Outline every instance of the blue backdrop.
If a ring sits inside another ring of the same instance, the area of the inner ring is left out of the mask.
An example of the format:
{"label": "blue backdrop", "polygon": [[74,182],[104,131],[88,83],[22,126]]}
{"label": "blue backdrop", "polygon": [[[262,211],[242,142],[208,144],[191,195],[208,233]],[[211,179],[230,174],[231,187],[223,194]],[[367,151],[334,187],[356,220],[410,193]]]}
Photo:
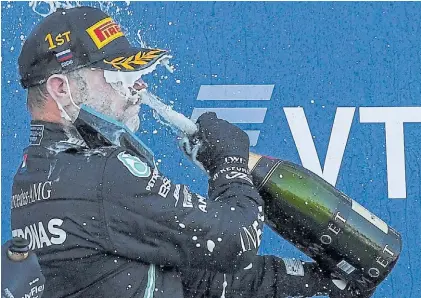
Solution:
{"label": "blue backdrop", "polygon": [[[169,49],[174,56],[175,74],[170,74],[163,69],[145,79],[156,93],[185,115],[194,116],[206,109],[214,109],[249,132],[253,145],[252,150],[302,164],[320,175],[379,216],[402,234],[404,243],[402,255],[394,271],[379,288],[374,297],[421,298],[421,200],[420,174],[421,168],[421,64],[420,60],[421,30],[421,3],[354,3],[326,2],[322,3],[216,2],[195,3],[185,2],[125,2],[112,4],[84,3],[105,9],[121,24],[133,42]],[[2,92],[1,96],[2,114],[2,243],[10,236],[9,220],[12,177],[21,160],[22,149],[28,144],[29,117],[25,105],[25,92],[19,85],[16,62],[23,41],[33,27],[51,7],[42,1],[2,3]],[[155,120],[151,112],[145,108],[140,136],[154,151],[163,171],[177,182],[190,184],[194,190],[204,193],[206,189],[205,177],[178,150],[172,132]],[[302,256],[295,248],[265,229],[261,252],[293,257]]]}

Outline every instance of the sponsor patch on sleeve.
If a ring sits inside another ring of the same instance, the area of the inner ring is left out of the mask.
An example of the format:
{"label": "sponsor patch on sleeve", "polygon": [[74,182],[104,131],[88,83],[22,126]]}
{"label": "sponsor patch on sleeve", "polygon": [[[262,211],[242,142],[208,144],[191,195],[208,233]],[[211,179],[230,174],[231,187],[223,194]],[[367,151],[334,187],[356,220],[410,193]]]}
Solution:
{"label": "sponsor patch on sleeve", "polygon": [[137,177],[143,178],[148,177],[151,175],[151,170],[149,166],[138,157],[132,155],[125,152],[121,152],[116,156],[130,172],[132,174]]}

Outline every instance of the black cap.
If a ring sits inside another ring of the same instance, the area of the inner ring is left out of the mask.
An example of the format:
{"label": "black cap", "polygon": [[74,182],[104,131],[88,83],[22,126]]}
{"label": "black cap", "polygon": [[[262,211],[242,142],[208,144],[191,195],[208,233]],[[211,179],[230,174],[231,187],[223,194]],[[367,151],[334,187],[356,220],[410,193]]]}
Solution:
{"label": "black cap", "polygon": [[60,9],[45,18],[30,34],[24,44],[18,60],[22,86],[26,88],[44,83],[51,74],[66,73],[79,68],[87,66],[116,71],[135,71],[144,69],[155,63],[166,54],[167,50],[132,47],[117,23],[109,16],[99,9],[84,6],[68,9]]}

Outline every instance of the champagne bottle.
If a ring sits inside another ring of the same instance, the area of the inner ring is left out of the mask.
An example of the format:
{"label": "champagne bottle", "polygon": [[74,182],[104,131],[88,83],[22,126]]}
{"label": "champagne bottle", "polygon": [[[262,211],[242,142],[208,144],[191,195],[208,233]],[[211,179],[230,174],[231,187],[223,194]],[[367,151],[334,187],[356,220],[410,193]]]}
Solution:
{"label": "champagne bottle", "polygon": [[37,297],[41,298],[44,290],[45,278],[42,273],[37,256],[29,247],[30,242],[27,239],[19,237],[15,237],[1,245],[1,284],[0,297]]}
{"label": "champagne bottle", "polygon": [[[254,182],[265,202],[265,212],[266,216],[280,235],[291,242],[314,260],[329,273],[356,285],[366,292],[378,285],[391,271],[398,259],[402,248],[401,236],[380,219],[360,205],[339,191],[315,174],[295,164],[250,153],[249,165]],[[85,107],[81,111],[75,125],[88,144],[94,146],[97,140],[93,140],[91,136],[101,137],[101,142],[117,143],[121,145],[128,145],[132,148],[147,155],[149,150],[136,138],[129,134],[126,128],[120,125],[115,135],[115,123],[111,121],[112,126],[104,117]],[[175,126],[183,131],[187,127],[192,131],[185,131],[191,138],[197,128],[188,118],[167,108],[158,108],[157,112]],[[193,142],[191,146],[200,146],[200,144]],[[189,157],[195,160],[194,156],[186,152]],[[152,96],[149,100],[156,101]],[[165,113],[169,109],[172,113]]]}
{"label": "champagne bottle", "polygon": [[325,271],[353,284],[364,291],[371,289],[378,285],[391,271],[398,259],[402,248],[401,235],[379,218],[315,174],[300,166],[289,162],[270,158],[251,153],[249,165],[253,178],[254,183],[265,202],[265,215],[276,231],[281,236],[289,241],[319,264]]}

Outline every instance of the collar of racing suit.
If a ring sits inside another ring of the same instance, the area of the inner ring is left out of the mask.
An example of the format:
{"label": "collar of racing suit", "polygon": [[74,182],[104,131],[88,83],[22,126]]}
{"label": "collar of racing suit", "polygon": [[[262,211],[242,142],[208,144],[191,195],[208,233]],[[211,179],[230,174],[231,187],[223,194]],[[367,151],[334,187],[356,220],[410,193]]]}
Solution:
{"label": "collar of racing suit", "polygon": [[30,146],[38,146],[47,147],[54,144],[62,144],[63,146],[67,145],[76,147],[87,148],[86,144],[83,139],[78,132],[73,126],[65,126],[59,123],[55,123],[38,120],[31,120],[30,139]]}
{"label": "collar of racing suit", "polygon": [[[42,147],[56,153],[69,150],[76,151],[95,150],[102,147],[115,146],[122,147],[132,151],[145,157],[152,169],[156,166],[153,153],[141,140],[122,125],[117,122],[111,122],[104,118],[101,114],[95,113],[83,106],[79,115],[76,126],[70,125],[66,125],[38,120],[31,121],[30,140],[30,147]],[[118,136],[118,140],[112,140],[111,135]]]}

